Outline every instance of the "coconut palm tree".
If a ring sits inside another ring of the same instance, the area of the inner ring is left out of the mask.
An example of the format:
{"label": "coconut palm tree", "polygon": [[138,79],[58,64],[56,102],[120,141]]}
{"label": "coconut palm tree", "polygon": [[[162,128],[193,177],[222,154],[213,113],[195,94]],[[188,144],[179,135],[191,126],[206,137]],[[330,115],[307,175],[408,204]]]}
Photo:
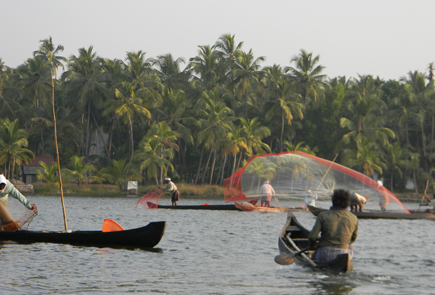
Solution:
{"label": "coconut palm tree", "polygon": [[258,118],[247,119],[243,118],[239,118],[246,144],[247,148],[247,156],[250,157],[255,154],[263,154],[266,152],[271,152],[270,148],[267,144],[262,141],[265,137],[270,136],[271,132],[269,128],[262,125]]}
{"label": "coconut palm tree", "polygon": [[27,163],[31,161],[34,157],[33,152],[26,148],[29,145],[27,140],[28,134],[24,129],[20,129],[18,119],[11,122],[8,118],[4,118],[6,119],[0,120],[0,164],[4,164],[4,171],[7,178],[12,179],[14,178],[14,173],[16,164]]}
{"label": "coconut palm tree", "polygon": [[422,152],[425,158],[427,157],[427,153],[426,149],[427,141],[425,134],[425,128],[427,117],[427,111],[433,114],[434,106],[433,98],[432,96],[434,92],[434,81],[426,82],[424,74],[415,71],[408,73],[408,77],[402,77],[401,81],[405,83],[404,88],[409,98],[418,108],[417,115],[418,113],[417,119],[418,118],[417,122],[420,128],[421,132],[420,137],[421,135]]}
{"label": "coconut palm tree", "polygon": [[319,97],[323,96],[323,89],[329,86],[325,81],[327,75],[321,74],[325,68],[324,66],[318,64],[320,60],[320,56],[318,55],[314,57],[312,53],[308,53],[304,50],[302,50],[298,56],[293,57],[290,63],[295,62],[297,66],[293,67],[290,66],[285,68],[285,73],[289,72],[293,75],[293,79],[298,82],[300,93],[305,107],[308,101],[313,103],[317,102]]}
{"label": "coconut palm tree", "polygon": [[292,83],[282,80],[277,83],[277,87],[267,92],[266,95],[268,99],[264,106],[266,113],[265,117],[266,121],[271,121],[278,114],[280,114],[281,123],[280,138],[280,152],[284,151],[283,150],[284,140],[284,130],[285,124],[291,125],[294,118],[303,118],[303,111],[304,105],[297,101],[300,99],[300,95],[296,93],[294,87]]}
{"label": "coconut palm tree", "polygon": [[37,178],[44,181],[50,186],[54,184],[55,186],[59,186],[59,179],[57,175],[56,176],[57,168],[57,164],[54,162],[49,165],[48,165],[42,161],[38,162],[43,169],[42,170],[38,169],[33,169],[36,174]]}
{"label": "coconut palm tree", "polygon": [[110,183],[118,186],[122,192],[124,184],[127,181],[138,180],[142,179],[139,171],[133,163],[126,163],[125,158],[120,160],[112,160],[112,165],[107,167],[102,168],[96,175],[99,179],[104,179]]}
{"label": "coconut palm tree", "polygon": [[[228,143],[225,149],[224,150],[224,154],[231,153],[234,159],[233,160],[233,164],[231,172],[231,175],[235,173],[236,167],[239,167],[240,165],[243,150],[247,151],[248,153],[249,148],[246,142],[246,138],[244,136],[243,131],[243,127],[241,126],[237,126],[236,128],[231,131],[227,133],[227,138]],[[238,163],[236,166],[237,160],[237,155],[240,154]]]}
{"label": "coconut palm tree", "polygon": [[395,134],[391,129],[387,128],[388,118],[384,113],[387,109],[387,105],[380,98],[381,93],[380,88],[375,82],[372,76],[361,76],[360,74],[359,78],[348,93],[345,104],[349,114],[348,118],[344,117],[340,118],[340,126],[349,130],[342,138],[339,145],[347,145],[352,142],[362,142],[366,138],[383,146],[389,145],[389,139],[395,138]]}
{"label": "coconut palm tree", "polygon": [[202,179],[202,184],[205,180],[205,176],[212,153],[214,154],[213,163],[212,162],[210,182],[212,181],[214,165],[215,165],[218,140],[224,136],[231,128],[232,123],[234,119],[233,115],[233,111],[229,108],[221,100],[220,102],[221,96],[217,88],[215,90],[204,92],[197,110],[200,124],[200,130],[197,135],[197,144],[203,143],[210,151],[210,153],[205,167]]}
{"label": "coconut palm tree", "polygon": [[170,158],[173,154],[173,150],[169,148],[170,149],[162,149],[162,145],[155,137],[151,136],[145,136],[139,144],[139,148],[135,153],[135,162],[139,162],[139,169],[141,172],[146,170],[149,179],[154,178],[158,187],[159,183],[159,179],[158,178],[160,169],[164,169],[165,174],[168,168],[174,170],[172,163],[165,158]]}
{"label": "coconut palm tree", "polygon": [[410,166],[409,162],[410,152],[400,146],[400,143],[396,141],[391,145],[390,145],[386,151],[386,156],[385,161],[386,159],[387,168],[391,174],[390,177],[390,189],[393,193],[394,185],[394,172],[399,173],[400,177],[403,178],[402,168],[406,168]]}
{"label": "coconut palm tree", "polygon": [[87,119],[82,122],[86,125],[86,132],[85,155],[85,161],[88,162],[89,153],[91,138],[91,114],[97,112],[103,108],[104,97],[108,95],[108,92],[105,83],[109,81],[109,74],[103,70],[103,64],[104,60],[97,55],[92,46],[87,49],[80,47],[78,56],[73,55],[70,59],[68,66],[69,70],[62,74],[62,78],[65,82],[66,92],[69,93],[69,97],[73,100],[72,104],[76,106],[79,109],[87,109]]}
{"label": "coconut palm tree", "polygon": [[199,46],[198,54],[196,57],[190,58],[189,63],[187,68],[192,69],[195,74],[192,78],[193,80],[192,85],[193,87],[202,91],[206,90],[210,90],[220,85],[219,80],[222,76],[224,71],[218,61],[218,52],[214,49],[217,47],[208,45],[206,46]]}
{"label": "coconut palm tree", "polygon": [[235,97],[240,101],[244,101],[245,115],[247,117],[248,109],[248,104],[254,105],[254,101],[253,88],[260,87],[259,77],[260,63],[265,61],[266,59],[263,55],[255,59],[252,49],[247,53],[240,51],[237,57],[237,62],[233,71],[234,79],[232,82],[235,88]]}
{"label": "coconut palm tree", "polygon": [[107,100],[105,104],[106,109],[102,112],[103,116],[107,115],[111,113],[117,117],[122,119],[123,123],[128,126],[129,136],[129,144],[130,156],[129,163],[133,162],[134,150],[133,122],[135,118],[139,118],[140,120],[147,119],[151,119],[151,113],[149,109],[152,105],[147,106],[144,101],[149,89],[144,88],[137,88],[137,82],[122,82],[122,88],[116,90],[116,99]]}
{"label": "coconut palm tree", "polygon": [[380,150],[377,144],[365,138],[356,141],[356,150],[346,149],[343,152],[344,156],[342,161],[344,165],[357,170],[368,176],[373,176],[375,172],[382,174],[384,169],[388,168],[387,167],[384,161],[385,155],[382,150]]}
{"label": "coconut palm tree", "polygon": [[158,56],[157,59],[152,59],[155,69],[156,67],[156,74],[159,78],[161,82],[167,90],[172,89],[178,90],[183,89],[187,86],[189,75],[189,71],[180,71],[180,64],[185,62],[184,58],[180,57],[174,60],[171,54],[167,54]]}
{"label": "coconut palm tree", "polygon": [[84,165],[84,156],[80,157],[76,156],[74,156],[70,158],[71,164],[71,168],[67,169],[66,167],[64,170],[67,175],[73,179],[77,181],[78,186],[81,186],[83,182],[90,179],[89,175],[89,172],[93,172],[97,170],[96,169],[91,163],[85,163]]}
{"label": "coconut palm tree", "polygon": [[[160,144],[161,152],[162,152],[161,157],[169,160],[173,159],[175,152],[168,153],[167,150],[174,150],[179,151],[179,146],[175,143],[179,135],[176,131],[172,131],[168,123],[163,121],[158,123],[153,124],[150,129],[147,133],[146,137],[151,137],[155,140]],[[163,183],[164,172],[167,171],[167,167],[162,167],[160,175],[160,183]],[[165,150],[165,155],[162,154]]]}

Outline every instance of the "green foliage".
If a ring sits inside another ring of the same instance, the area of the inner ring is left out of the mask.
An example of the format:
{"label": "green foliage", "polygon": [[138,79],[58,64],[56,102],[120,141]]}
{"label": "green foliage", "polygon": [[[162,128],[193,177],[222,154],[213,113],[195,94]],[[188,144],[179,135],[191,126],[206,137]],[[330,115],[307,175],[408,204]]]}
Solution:
{"label": "green foliage", "polygon": [[113,159],[111,167],[105,167],[101,169],[93,179],[97,182],[101,182],[101,180],[105,180],[112,184],[117,185],[122,192],[124,184],[127,181],[137,180],[138,181],[143,180],[136,166],[130,163],[126,163],[126,160],[123,159],[118,161]]}
{"label": "green foliage", "polygon": [[[9,68],[0,60],[0,114],[3,119],[0,128],[0,165],[8,173],[12,173],[17,165],[30,160],[35,155],[55,155],[53,108],[55,112],[61,167],[71,166],[68,174],[80,186],[87,182],[111,183],[121,188],[126,179],[139,180],[146,176],[157,184],[168,174],[188,183],[203,182],[220,183],[243,164],[251,155],[298,149],[331,160],[338,154],[336,161],[369,175],[379,174],[393,187],[399,178],[412,178],[419,189],[425,185],[422,181],[434,178],[434,168],[431,162],[435,157],[435,90],[434,81],[418,71],[411,71],[399,81],[390,80],[386,82],[371,75],[359,75],[355,77],[326,77],[319,55],[302,50],[291,58],[289,66],[277,65],[262,67],[265,57],[255,55],[253,49],[242,50],[243,42],[236,42],[235,35],[223,34],[214,44],[198,46],[197,55],[189,58],[186,68],[180,68],[185,59],[167,54],[148,59],[144,51],[127,52],[126,56],[111,60],[99,56],[92,47],[79,49],[77,54],[67,59],[59,55],[64,46],[55,46],[51,37],[41,41],[33,56],[15,69]],[[58,68],[64,69],[65,64],[69,65],[60,78],[56,78]],[[100,172],[92,171],[90,164],[101,167]],[[42,167],[47,178],[50,167]],[[8,127],[15,137],[5,132]]]}

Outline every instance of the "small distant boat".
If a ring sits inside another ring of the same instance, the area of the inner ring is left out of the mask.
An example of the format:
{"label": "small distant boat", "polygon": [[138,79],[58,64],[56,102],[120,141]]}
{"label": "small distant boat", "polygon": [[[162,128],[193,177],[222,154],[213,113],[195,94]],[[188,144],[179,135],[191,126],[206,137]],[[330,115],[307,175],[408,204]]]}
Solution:
{"label": "small distant boat", "polygon": [[157,207],[159,209],[175,209],[202,210],[236,210],[240,211],[242,210],[238,208],[233,204],[216,204],[212,205],[208,204],[196,205],[179,205],[175,206],[167,205],[162,205],[158,204]]}
{"label": "small distant boat", "polygon": [[274,206],[268,207],[256,206],[250,203],[244,202],[246,203],[239,203],[237,202],[233,205],[237,208],[244,211],[248,211],[265,212],[265,213],[270,212],[290,212],[288,211],[295,212],[305,212],[308,210],[304,207],[299,207],[295,208],[287,207],[280,207]]}
{"label": "small distant boat", "polygon": [[[426,212],[410,211],[410,213],[402,212],[385,211],[377,210],[373,210],[369,211],[358,212],[352,211],[352,213],[356,215],[359,219],[430,219],[435,220],[435,213],[431,212]],[[314,215],[317,216],[323,211],[328,210],[326,209],[316,207],[308,206],[309,211]]]}
{"label": "small distant boat", "polygon": [[308,236],[310,232],[300,224],[292,212],[288,211],[287,221],[280,234],[279,233],[278,244],[280,253],[281,254],[275,257],[275,262],[282,265],[289,265],[293,263],[306,267],[322,269],[335,273],[345,272],[350,271],[353,267],[353,263],[350,259],[349,254],[339,254],[336,259],[330,262],[315,262],[310,258],[314,251],[308,250],[309,244]]}
{"label": "small distant boat", "polygon": [[147,225],[139,228],[119,231],[104,232],[102,231],[80,231],[64,232],[40,231],[18,230],[14,232],[8,232],[4,231],[0,232],[0,242],[8,241],[12,241],[20,243],[56,243],[86,246],[122,248],[154,248],[160,241],[165,231],[166,221],[160,221],[158,222],[151,222]]}

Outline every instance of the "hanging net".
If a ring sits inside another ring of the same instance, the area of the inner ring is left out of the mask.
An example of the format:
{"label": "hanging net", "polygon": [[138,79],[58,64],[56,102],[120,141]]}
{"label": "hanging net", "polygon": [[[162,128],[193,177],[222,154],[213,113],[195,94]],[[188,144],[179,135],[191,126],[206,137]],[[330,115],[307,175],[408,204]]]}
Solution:
{"label": "hanging net", "polygon": [[224,186],[225,202],[243,202],[260,198],[260,188],[264,181],[269,180],[277,198],[300,199],[303,206],[305,197],[312,195],[317,195],[319,201],[324,201],[321,206],[330,206],[332,192],[336,189],[343,189],[353,193],[358,193],[366,198],[367,202],[364,206],[364,210],[378,210],[382,207],[389,211],[409,212],[393,193],[369,177],[339,164],[299,151],[293,151],[279,154],[265,154],[251,157],[245,165],[230,177],[224,180]]}
{"label": "hanging net", "polygon": [[7,202],[3,203],[2,201],[0,204],[0,213],[1,217],[0,222],[0,231],[14,231],[18,229],[28,229],[29,226],[34,217],[37,215],[37,210],[36,205],[34,210],[30,210],[21,203],[16,199],[8,196]]}
{"label": "hanging net", "polygon": [[158,204],[161,197],[163,193],[163,190],[156,188],[142,197],[137,203],[135,207],[136,209],[140,203],[145,209],[150,208],[148,209],[153,209],[158,208]]}

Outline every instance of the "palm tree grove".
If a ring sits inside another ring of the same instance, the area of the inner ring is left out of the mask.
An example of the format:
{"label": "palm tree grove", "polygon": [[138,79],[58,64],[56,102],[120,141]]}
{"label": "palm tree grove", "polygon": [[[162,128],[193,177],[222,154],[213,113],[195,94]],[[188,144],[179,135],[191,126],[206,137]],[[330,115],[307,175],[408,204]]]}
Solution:
{"label": "palm tree grove", "polygon": [[[144,185],[160,185],[167,176],[178,182],[193,185],[220,185],[253,155],[299,150],[339,163],[371,177],[382,177],[387,188],[396,192],[406,192],[406,182],[414,183],[412,191],[421,192],[428,188],[434,190],[435,126],[435,89],[432,64],[428,64],[427,72],[411,71],[398,80],[384,80],[370,75],[327,77],[319,55],[303,50],[289,54],[289,63],[285,65],[262,66],[267,58],[255,55],[253,49],[243,48],[243,42],[236,42],[235,35],[224,34],[214,44],[198,46],[197,56],[186,59],[169,54],[152,57],[147,56],[145,51],[126,52],[126,56],[111,60],[100,56],[92,46],[78,49],[77,54],[69,57],[62,56],[64,46],[53,43],[52,37],[40,41],[27,61],[15,68],[8,67],[0,57],[0,171],[9,179],[20,178],[19,166],[32,160],[37,156],[58,156],[63,175],[70,181],[79,185],[84,182],[113,184],[121,188],[126,180],[137,180]],[[50,166],[43,163],[38,177],[48,184],[56,184],[59,180],[53,176],[61,171],[56,162]],[[96,141],[102,148],[96,150]]]}

